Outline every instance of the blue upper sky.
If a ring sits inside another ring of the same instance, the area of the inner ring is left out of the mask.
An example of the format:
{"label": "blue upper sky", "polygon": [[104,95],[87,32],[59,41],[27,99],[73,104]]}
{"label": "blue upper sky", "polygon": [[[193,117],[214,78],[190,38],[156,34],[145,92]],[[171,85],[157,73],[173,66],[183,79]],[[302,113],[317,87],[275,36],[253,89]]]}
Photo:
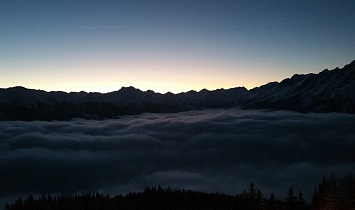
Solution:
{"label": "blue upper sky", "polygon": [[179,0],[124,0],[0,0],[0,87],[23,86],[30,88],[49,90],[78,91],[82,90],[104,92],[113,91],[125,86],[134,86],[143,90],[151,89],[160,92],[179,92],[191,90],[226,88],[241,86],[251,88],[273,81],[278,81],[297,73],[318,72],[326,68],[341,67],[355,59],[355,0],[326,1],[304,0],[295,1],[261,0],[240,1],[236,0]]}

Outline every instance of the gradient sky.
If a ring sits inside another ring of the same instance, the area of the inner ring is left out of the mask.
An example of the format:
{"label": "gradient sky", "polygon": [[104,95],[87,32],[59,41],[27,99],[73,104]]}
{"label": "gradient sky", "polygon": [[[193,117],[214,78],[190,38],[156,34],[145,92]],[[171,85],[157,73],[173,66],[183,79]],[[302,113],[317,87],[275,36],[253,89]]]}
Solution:
{"label": "gradient sky", "polygon": [[279,81],[296,73],[318,72],[326,68],[342,67],[355,59],[355,0],[302,0],[296,1],[266,0],[250,0],[246,1],[232,0],[150,0],[5,0],[0,0],[0,87],[24,86],[30,88],[47,90],[107,92],[117,90],[124,86],[133,86],[142,90],[150,89],[163,93],[170,91],[175,93],[192,90],[227,88],[243,86],[249,89],[273,81]]}

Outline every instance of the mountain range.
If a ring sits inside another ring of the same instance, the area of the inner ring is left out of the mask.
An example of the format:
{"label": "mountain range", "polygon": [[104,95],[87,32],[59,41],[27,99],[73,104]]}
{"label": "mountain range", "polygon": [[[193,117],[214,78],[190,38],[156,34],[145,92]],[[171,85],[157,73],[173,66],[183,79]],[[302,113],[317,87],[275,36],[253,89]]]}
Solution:
{"label": "mountain range", "polygon": [[100,119],[115,118],[121,115],[132,115],[146,112],[159,113],[177,112],[202,109],[229,108],[254,109],[291,110],[303,113],[314,112],[338,112],[355,114],[355,60],[343,67],[330,70],[326,69],[317,74],[294,75],[290,78],[285,79],[280,82],[273,82],[248,90],[243,87],[239,87],[228,89],[219,89],[211,91],[204,89],[198,92],[190,91],[177,94],[170,93],[162,94],[150,90],[142,91],[133,87],[122,87],[120,90],[108,93],[67,92],[55,91],[48,92],[41,90],[27,89],[21,86],[0,89],[0,120],[68,120],[73,118]]}

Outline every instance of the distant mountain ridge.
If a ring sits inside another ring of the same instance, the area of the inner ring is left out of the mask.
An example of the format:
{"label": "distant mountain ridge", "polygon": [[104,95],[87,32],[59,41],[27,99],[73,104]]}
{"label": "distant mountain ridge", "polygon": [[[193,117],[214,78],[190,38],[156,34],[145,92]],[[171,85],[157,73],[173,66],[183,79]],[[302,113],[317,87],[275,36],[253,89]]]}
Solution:
{"label": "distant mountain ridge", "polygon": [[236,107],[244,109],[262,109],[291,110],[304,113],[311,112],[339,112],[355,114],[355,60],[341,69],[325,70],[317,74],[294,75],[280,82],[271,82],[259,87],[249,90],[243,87],[239,87],[228,89],[221,89],[210,91],[205,89],[198,92],[192,91],[176,94],[170,93],[162,94],[151,91],[142,91],[133,87],[122,87],[120,90],[104,94],[99,93],[73,92],[69,93],[57,91],[48,92],[40,90],[28,89],[21,87],[16,87],[0,89],[0,120],[68,120],[74,118],[99,119],[114,118],[121,115],[129,115],[147,112],[160,113],[176,112],[212,108],[231,108]]}

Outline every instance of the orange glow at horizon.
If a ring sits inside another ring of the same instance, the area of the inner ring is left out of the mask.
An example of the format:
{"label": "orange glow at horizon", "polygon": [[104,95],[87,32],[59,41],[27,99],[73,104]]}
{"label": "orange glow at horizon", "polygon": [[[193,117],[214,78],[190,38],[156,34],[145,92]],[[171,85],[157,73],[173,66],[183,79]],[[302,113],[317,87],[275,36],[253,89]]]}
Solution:
{"label": "orange glow at horizon", "polygon": [[[85,72],[79,73],[77,72],[71,76],[58,74],[55,77],[43,75],[39,78],[34,75],[24,75],[22,79],[17,79],[17,83],[11,83],[11,80],[8,80],[8,84],[2,83],[2,88],[5,88],[15,86],[23,86],[27,88],[38,89],[49,91],[54,91],[77,92],[81,91],[106,93],[118,90],[122,87],[132,86],[143,91],[152,90],[155,92],[162,93],[170,92],[175,93],[186,92],[192,90],[199,91],[203,89],[213,90],[222,88],[226,89],[236,87],[240,87],[244,86],[248,89],[262,85],[273,80],[270,78],[264,80],[260,80],[244,73],[238,77],[237,73],[229,75],[218,75],[218,72],[214,73],[208,73],[199,75],[198,73],[192,74],[185,76],[185,72],[180,71],[180,74],[151,74],[149,71],[143,74],[126,73],[124,74],[103,71],[99,74],[91,74],[89,73],[84,76],[80,76]],[[246,83],[252,81],[254,83]]]}
{"label": "orange glow at horizon", "polygon": [[[21,77],[11,71],[8,72],[6,81],[1,83],[3,88],[15,86],[23,86],[27,88],[38,89],[49,91],[54,91],[77,92],[81,91],[106,93],[118,90],[122,87],[132,86],[143,91],[150,90],[161,93],[171,92],[174,93],[186,92],[192,90],[199,91],[203,89],[213,90],[222,88],[227,89],[235,87],[243,87],[250,89],[274,81],[278,81],[292,75],[270,73],[272,67],[250,66],[244,63],[230,62],[223,62],[218,59],[201,58],[197,61],[187,57],[178,58],[166,57],[157,55],[149,58],[136,58],[136,60],[128,59],[120,62],[113,58],[90,59],[90,57],[84,60],[68,61],[67,63],[53,67],[51,63],[43,63],[35,65],[27,71],[22,73]],[[257,70],[263,67],[263,73]]]}

